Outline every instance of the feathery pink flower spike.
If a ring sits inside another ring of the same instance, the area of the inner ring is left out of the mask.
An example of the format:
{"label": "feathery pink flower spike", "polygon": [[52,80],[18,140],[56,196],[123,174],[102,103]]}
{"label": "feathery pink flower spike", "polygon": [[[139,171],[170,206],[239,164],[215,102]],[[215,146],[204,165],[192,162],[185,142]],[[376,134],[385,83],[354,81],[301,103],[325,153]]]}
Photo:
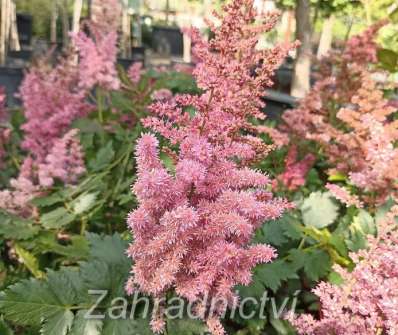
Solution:
{"label": "feathery pink flower spike", "polygon": [[398,214],[398,206],[394,206],[387,215],[379,230],[377,237],[369,236],[369,248],[350,255],[356,264],[355,269],[351,272],[336,266],[336,270],[345,282],[339,287],[322,281],[313,292],[320,298],[321,306],[321,319],[316,319],[311,315],[289,316],[294,326],[296,326],[300,335],[374,335],[381,334],[394,335],[398,333],[398,238],[396,218]]}
{"label": "feathery pink flower spike", "polygon": [[[262,129],[251,124],[249,118],[265,119],[260,110],[265,86],[270,86],[272,74],[292,46],[278,46],[273,49],[260,51],[256,47],[260,34],[273,28],[279,15],[267,14],[257,26],[253,25],[256,14],[252,0],[234,0],[224,6],[224,15],[217,15],[222,24],[217,28],[211,25],[216,37],[209,42],[202,39],[196,30],[191,31],[195,53],[198,63],[194,75],[203,93],[199,95],[177,95],[172,99],[155,102],[150,108],[153,115],[143,120],[144,125],[161,135],[178,148],[176,153],[164,150],[175,162],[175,171],[169,171],[159,158],[159,142],[154,135],[144,133],[136,145],[137,169],[138,178],[132,189],[139,202],[139,207],[128,215],[128,225],[135,239],[126,252],[134,261],[130,277],[126,284],[128,294],[136,290],[161,300],[170,289],[192,303],[199,317],[206,321],[209,329],[215,335],[226,334],[219,318],[227,307],[238,303],[238,298],[232,290],[236,284],[250,285],[252,275],[251,271],[256,264],[270,262],[276,257],[276,251],[268,245],[249,245],[254,231],[266,221],[280,217],[292,205],[283,199],[274,199],[269,191],[270,181],[266,175],[249,168],[248,164],[267,154],[271,148],[255,136]],[[151,324],[154,332],[161,333],[165,328],[162,312],[158,310]],[[208,315],[210,299],[221,300],[212,315]],[[252,75],[252,69],[256,67],[256,76]]]}

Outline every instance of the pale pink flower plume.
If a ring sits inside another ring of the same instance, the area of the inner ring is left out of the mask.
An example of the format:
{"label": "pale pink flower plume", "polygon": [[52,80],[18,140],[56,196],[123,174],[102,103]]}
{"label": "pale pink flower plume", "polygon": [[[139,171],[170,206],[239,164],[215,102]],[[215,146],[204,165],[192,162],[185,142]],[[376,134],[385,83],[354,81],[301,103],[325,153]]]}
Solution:
{"label": "pale pink flower plume", "polygon": [[61,138],[54,141],[54,145],[51,149],[49,153],[44,159],[42,163],[38,163],[29,156],[25,159],[21,168],[18,178],[10,180],[10,189],[0,191],[0,208],[25,217],[32,215],[34,208],[29,202],[34,198],[46,192],[53,185],[56,180],[62,181],[66,185],[70,185],[76,183],[81,175],[85,173],[84,159],[82,149],[77,137],[78,129],[72,129]]}
{"label": "pale pink flower plume", "polygon": [[132,83],[135,84],[139,83],[139,82],[141,79],[141,77],[143,69],[143,64],[140,62],[135,62],[129,67],[128,72],[128,76]]}
{"label": "pale pink flower plume", "polygon": [[23,149],[27,150],[38,162],[42,162],[53,146],[55,141],[61,137],[69,128],[72,122],[77,118],[86,115],[92,108],[86,101],[87,92],[83,90],[79,89],[78,69],[67,59],[52,69],[43,63],[39,66],[32,68],[26,75],[20,89],[20,95],[22,100],[26,122],[22,126],[24,133],[24,138],[22,144]]}
{"label": "pale pink flower plume", "polygon": [[5,123],[8,117],[8,114],[6,106],[6,97],[5,90],[4,88],[0,86],[0,167],[3,167],[5,162],[4,161],[7,154],[5,145],[9,142],[11,134],[11,129],[7,127]]}
{"label": "pale pink flower plume", "polygon": [[93,37],[88,37],[83,31],[72,37],[80,57],[79,66],[79,86],[84,89],[91,89],[97,85],[107,90],[115,90],[119,89],[120,85],[116,68],[116,61],[118,49],[117,46],[117,35],[116,31],[112,31],[106,34],[100,31],[95,33]]}
{"label": "pale pink flower plume", "polygon": [[77,137],[78,133],[78,129],[72,129],[62,137],[62,139],[55,141],[54,145],[50,152],[46,157],[43,163],[39,164],[38,171],[39,184],[44,187],[51,187],[54,183],[55,180],[60,180],[66,185],[75,183],[81,175],[85,173],[86,170],[84,164],[84,155],[79,141]]}
{"label": "pale pink flower plume", "polygon": [[[248,164],[267,154],[271,148],[255,136],[260,130],[248,121],[249,118],[265,118],[261,110],[264,87],[270,85],[273,72],[281,63],[291,46],[279,46],[271,50],[257,50],[256,46],[261,33],[272,29],[278,19],[276,14],[267,14],[258,26],[252,26],[257,15],[252,0],[234,0],[224,6],[224,14],[218,16],[222,24],[217,28],[211,26],[216,38],[209,42],[203,39],[196,30],[190,31],[198,64],[194,71],[194,76],[203,92],[199,95],[176,95],[173,99],[158,101],[150,106],[152,115],[143,120],[143,124],[175,145],[177,152],[163,149],[174,161],[175,168],[173,173],[165,167],[159,157],[159,143],[155,135],[143,134],[136,147],[138,178],[132,189],[139,202],[139,207],[128,215],[128,225],[135,239],[126,252],[134,261],[132,276],[126,283],[126,290],[130,293],[136,290],[160,299],[172,288],[179,295],[191,302],[201,318],[206,321],[210,332],[215,335],[225,334],[220,318],[227,307],[237,303],[237,298],[232,289],[238,284],[248,285],[251,281],[253,267],[257,264],[272,261],[276,256],[276,251],[268,245],[251,245],[250,241],[256,229],[266,221],[280,217],[292,205],[283,199],[274,199],[267,189],[270,185],[270,179],[260,172],[249,168]],[[213,316],[206,313],[209,307],[204,302],[205,297],[220,299],[225,302],[216,306]],[[153,330],[159,333],[162,329],[162,318],[157,314],[152,323]],[[257,76],[252,76],[252,69],[256,66]],[[191,114],[187,107],[194,107],[195,113]]]}
{"label": "pale pink flower plume", "polygon": [[344,204],[348,207],[350,206],[354,206],[358,208],[362,208],[363,204],[356,195],[354,195],[350,194],[348,190],[345,188],[335,184],[333,184],[327,183],[325,187],[331,192],[333,196]]}
{"label": "pale pink flower plume", "polygon": [[151,96],[152,99],[158,101],[163,101],[170,100],[173,96],[173,94],[169,89],[163,88],[153,92]]}
{"label": "pale pink flower plume", "polygon": [[379,229],[378,237],[369,237],[369,248],[350,255],[356,264],[352,273],[337,266],[336,271],[342,276],[344,283],[340,286],[324,282],[320,283],[313,292],[320,298],[321,308],[320,318],[316,319],[311,315],[301,315],[297,317],[290,315],[291,322],[297,327],[299,334],[306,335],[312,334],[321,335],[369,335],[384,334],[393,335],[398,333],[398,243],[397,225],[395,218],[398,214],[398,207],[394,206]]}
{"label": "pale pink flower plume", "polygon": [[[398,165],[398,150],[393,146],[398,137],[398,122],[393,121],[391,117],[395,110],[383,96],[383,91],[379,89],[373,79],[369,61],[374,61],[377,48],[375,41],[378,30],[386,23],[382,22],[373,26],[360,35],[352,38],[344,51],[340,54],[336,52],[323,60],[320,73],[321,77],[310,92],[295,110],[286,111],[283,116],[284,124],[280,127],[285,133],[290,135],[293,143],[298,140],[305,139],[317,142],[321,147],[331,167],[329,174],[340,173],[350,178],[350,181],[360,188],[362,193],[361,200],[370,205],[376,205],[384,201],[387,195],[395,190],[398,177],[398,169],[390,167]],[[378,194],[377,198],[367,196],[369,192]]]}

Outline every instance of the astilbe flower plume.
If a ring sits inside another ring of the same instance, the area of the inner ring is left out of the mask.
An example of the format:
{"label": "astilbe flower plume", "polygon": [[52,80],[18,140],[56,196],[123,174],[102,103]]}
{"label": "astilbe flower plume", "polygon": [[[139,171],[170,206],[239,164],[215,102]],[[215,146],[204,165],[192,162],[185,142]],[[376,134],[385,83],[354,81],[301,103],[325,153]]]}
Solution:
{"label": "astilbe flower plume", "polygon": [[[58,64],[53,67],[45,59],[28,71],[20,88],[20,95],[22,102],[26,121],[21,128],[25,132],[21,147],[27,151],[27,156],[23,163],[18,177],[10,181],[10,188],[0,192],[0,208],[25,216],[32,215],[34,209],[28,203],[36,196],[44,192],[58,180],[66,184],[73,184],[85,170],[82,151],[77,136],[77,130],[70,130],[71,123],[79,117],[85,116],[94,108],[88,101],[89,92],[98,84],[105,89],[117,89],[119,85],[115,68],[118,19],[120,7],[117,0],[102,0],[97,2],[93,9],[93,21],[86,23],[90,32],[90,36],[83,33],[73,37],[76,48],[58,60]],[[81,58],[76,62],[75,52],[79,52]]]}
{"label": "astilbe flower plume", "polygon": [[298,151],[296,145],[292,145],[289,149],[288,153],[285,160],[285,170],[282,174],[278,175],[276,181],[282,184],[286,188],[291,191],[293,191],[302,186],[305,185],[306,178],[309,171],[312,167],[316,160],[314,154],[307,154],[302,160],[298,160]]}
{"label": "astilbe flower plume", "polygon": [[387,168],[396,165],[398,151],[393,147],[397,137],[397,122],[391,121],[391,115],[396,111],[383,96],[383,92],[378,88],[372,77],[372,73],[368,63],[375,60],[374,56],[377,49],[374,41],[376,33],[385,23],[381,22],[366,30],[362,35],[353,37],[348,43],[343,53],[334,53],[324,60],[321,70],[322,79],[318,80],[312,90],[302,101],[297,109],[285,112],[283,116],[284,123],[280,128],[290,134],[293,143],[300,139],[305,139],[317,142],[321,147],[331,167],[328,173],[333,174],[338,173],[347,176],[350,182],[357,186],[366,193],[379,193],[377,199],[363,196],[366,203],[383,201],[388,193],[395,188],[395,180],[398,176],[397,169]]}
{"label": "astilbe flower plume", "polygon": [[26,74],[25,78],[20,87],[20,95],[22,100],[26,122],[21,126],[24,133],[24,138],[22,144],[22,148],[26,150],[39,162],[43,160],[53,146],[55,141],[61,137],[70,126],[73,121],[77,118],[85,115],[90,111],[91,107],[86,101],[87,92],[78,88],[78,70],[70,59],[64,59],[54,69],[43,62],[39,65],[33,68]]}
{"label": "astilbe flower plume", "polygon": [[118,0],[98,0],[93,8],[92,20],[85,23],[88,29],[89,34],[83,31],[71,36],[80,57],[79,65],[80,87],[87,89],[91,89],[97,85],[107,90],[117,90],[120,86],[120,82],[117,74],[116,63],[118,49],[117,44],[117,31],[121,11],[121,7]]}
{"label": "astilbe flower plume", "polygon": [[7,154],[5,146],[9,142],[11,131],[5,124],[6,120],[7,120],[8,114],[6,107],[6,95],[5,90],[4,88],[0,86],[0,167],[3,167],[6,154]]}
{"label": "astilbe flower plume", "polygon": [[58,180],[62,182],[66,185],[73,185],[85,171],[83,152],[77,136],[79,131],[73,128],[61,138],[54,141],[54,145],[48,154],[41,163],[38,163],[29,156],[25,159],[20,170],[18,177],[10,181],[10,188],[5,190],[0,191],[0,208],[4,209],[12,213],[27,217],[34,213],[34,207],[29,203],[33,198],[42,194]]}
{"label": "astilbe flower plume", "polygon": [[316,319],[311,315],[301,315],[296,318],[290,315],[293,324],[297,327],[299,334],[306,335],[375,335],[380,334],[395,335],[398,331],[398,240],[397,223],[395,219],[398,214],[398,206],[394,206],[389,213],[379,229],[378,237],[369,237],[369,248],[350,255],[357,265],[352,272],[336,267],[344,281],[341,286],[333,285],[322,281],[313,292],[320,298],[321,308],[321,319]]}
{"label": "astilbe flower plume", "polygon": [[[251,270],[258,263],[269,262],[277,256],[275,250],[267,245],[249,245],[255,229],[265,221],[279,217],[290,205],[285,199],[274,199],[267,189],[271,182],[267,176],[246,166],[248,162],[255,160],[270,150],[256,135],[260,131],[247,120],[252,117],[264,118],[260,108],[264,86],[272,84],[270,78],[288,51],[290,46],[279,46],[271,50],[259,51],[256,46],[260,33],[272,29],[278,16],[268,13],[257,26],[252,25],[256,14],[252,0],[235,0],[224,6],[224,15],[217,15],[222,24],[217,28],[211,25],[216,37],[210,42],[204,41],[196,30],[192,31],[195,52],[198,62],[194,75],[203,93],[199,95],[178,95],[171,100],[155,102],[150,108],[153,115],[143,120],[143,124],[155,131],[173,144],[177,151],[164,150],[175,162],[175,174],[166,169],[159,157],[159,143],[154,135],[144,134],[138,142],[136,149],[138,179],[132,188],[139,201],[139,207],[128,215],[128,225],[135,239],[126,253],[135,261],[126,288],[128,294],[137,290],[161,300],[170,289],[190,301],[199,317],[206,321],[209,329],[214,335],[225,334],[219,318],[227,306],[237,303],[237,298],[231,289],[238,284],[248,285],[251,281]],[[161,308],[153,315],[152,330],[160,333],[165,329]],[[213,313],[208,313],[210,299],[218,299]],[[251,75],[252,69],[259,64],[260,59],[265,60],[257,68],[255,77]],[[194,107],[195,113],[190,113],[186,107]]]}

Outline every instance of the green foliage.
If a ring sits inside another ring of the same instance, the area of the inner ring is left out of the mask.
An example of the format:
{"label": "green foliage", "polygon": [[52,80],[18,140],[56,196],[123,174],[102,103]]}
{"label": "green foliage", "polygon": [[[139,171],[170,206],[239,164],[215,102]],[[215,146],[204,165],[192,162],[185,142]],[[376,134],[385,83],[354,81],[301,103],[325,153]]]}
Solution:
{"label": "green foliage", "polygon": [[309,198],[306,198],[300,208],[303,216],[304,224],[308,226],[320,229],[326,227],[330,225],[334,222],[338,215],[338,207],[329,193],[314,192],[310,194]]}

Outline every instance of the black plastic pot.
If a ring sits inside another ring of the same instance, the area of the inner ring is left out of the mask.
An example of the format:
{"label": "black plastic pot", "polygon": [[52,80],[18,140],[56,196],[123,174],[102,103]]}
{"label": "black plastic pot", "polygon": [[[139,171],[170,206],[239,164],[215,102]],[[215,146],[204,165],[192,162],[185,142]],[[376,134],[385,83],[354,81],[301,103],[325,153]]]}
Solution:
{"label": "black plastic pot", "polygon": [[285,110],[295,108],[297,104],[297,99],[287,94],[279,92],[272,90],[267,90],[263,100],[266,104],[266,105],[263,111],[269,119],[277,121],[281,120],[281,116]]}
{"label": "black plastic pot", "polygon": [[23,68],[14,68],[0,67],[0,86],[4,86],[7,96],[7,106],[16,106],[20,105],[20,101],[15,96],[19,89],[19,87],[23,79]]}
{"label": "black plastic pot", "polygon": [[182,57],[183,53],[183,35],[181,31],[178,27],[168,27],[154,26],[152,32],[152,47],[155,51],[160,54],[172,55],[173,56]]}
{"label": "black plastic pot", "polygon": [[33,32],[33,18],[32,16],[27,14],[17,13],[17,26],[20,44],[28,46],[31,45],[32,36]]}
{"label": "black plastic pot", "polygon": [[134,61],[141,62],[144,64],[145,64],[145,53],[146,49],[143,45],[142,47],[132,47],[132,58]]}

